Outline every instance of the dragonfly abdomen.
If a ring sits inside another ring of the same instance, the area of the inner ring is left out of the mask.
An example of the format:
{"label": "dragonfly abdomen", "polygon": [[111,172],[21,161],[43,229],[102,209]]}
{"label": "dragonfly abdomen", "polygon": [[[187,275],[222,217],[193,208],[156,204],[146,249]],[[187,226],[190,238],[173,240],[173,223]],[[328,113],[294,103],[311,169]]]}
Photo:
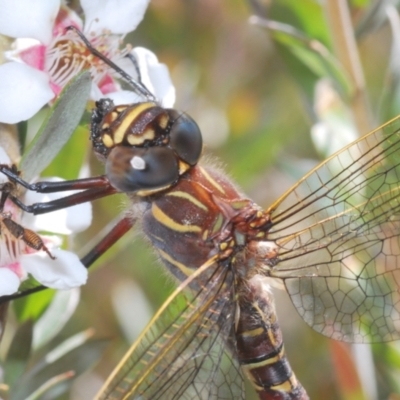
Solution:
{"label": "dragonfly abdomen", "polygon": [[238,356],[242,369],[249,379],[258,393],[260,398],[264,400],[307,400],[308,396],[300,383],[295,376],[288,361],[283,344],[282,334],[277,320],[272,296],[267,286],[262,283],[262,277],[256,275],[245,284],[244,292],[239,299],[240,314],[236,326],[236,337]]}

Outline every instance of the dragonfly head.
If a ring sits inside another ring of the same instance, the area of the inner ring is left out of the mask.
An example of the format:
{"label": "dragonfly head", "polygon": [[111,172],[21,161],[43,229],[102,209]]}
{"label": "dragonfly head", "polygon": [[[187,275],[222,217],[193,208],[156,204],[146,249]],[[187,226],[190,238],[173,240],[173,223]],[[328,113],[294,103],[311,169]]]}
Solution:
{"label": "dragonfly head", "polygon": [[96,156],[106,163],[106,173],[112,185],[117,189],[123,192],[134,192],[142,196],[146,196],[168,188],[174,184],[180,177],[198,162],[202,149],[202,138],[200,130],[195,121],[185,113],[172,109],[166,109],[151,101],[132,104],[115,106],[111,99],[102,99],[96,103],[96,107],[93,111],[91,122],[91,138]]}

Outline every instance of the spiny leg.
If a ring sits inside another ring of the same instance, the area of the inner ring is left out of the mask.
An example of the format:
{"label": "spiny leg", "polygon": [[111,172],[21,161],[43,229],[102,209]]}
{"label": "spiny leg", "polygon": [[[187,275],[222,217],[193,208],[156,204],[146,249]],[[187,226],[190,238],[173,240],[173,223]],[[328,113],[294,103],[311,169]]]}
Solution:
{"label": "spiny leg", "polygon": [[[6,175],[11,181],[4,184],[2,190],[2,195],[0,199],[0,211],[2,205],[4,206],[5,200],[8,198],[15,204],[24,211],[35,215],[42,214],[73,206],[79,204],[91,201],[117,193],[116,189],[112,187],[107,177],[103,176],[57,182],[43,181],[31,184],[25,181],[21,178],[19,173],[15,168],[4,164],[0,166],[0,172]],[[14,185],[18,184],[29,190],[40,193],[53,193],[74,190],[82,190],[82,191],[62,198],[43,203],[35,203],[31,205],[26,205],[18,198],[12,194],[12,186],[8,189],[7,185]]]}

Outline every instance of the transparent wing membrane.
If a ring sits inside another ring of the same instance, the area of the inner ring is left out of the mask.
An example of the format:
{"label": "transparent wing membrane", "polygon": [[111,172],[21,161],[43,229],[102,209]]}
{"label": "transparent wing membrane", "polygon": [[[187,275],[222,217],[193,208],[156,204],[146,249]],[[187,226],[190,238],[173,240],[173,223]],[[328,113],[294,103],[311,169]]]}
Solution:
{"label": "transparent wing membrane", "polygon": [[305,321],[317,331],[329,337],[349,342],[379,342],[400,339],[400,196],[400,119],[397,118],[338,152],[312,171],[270,208],[272,225],[268,238],[276,242],[279,248],[277,263],[272,272],[273,276],[284,279],[287,290],[296,308]]}
{"label": "transparent wing membrane", "polygon": [[[240,368],[237,361],[228,351],[226,344],[232,329],[235,309],[235,302],[232,289],[233,277],[229,269],[211,261],[194,273],[187,281],[183,282],[165,303],[144,332],[121,362],[103,388],[98,398],[104,399],[221,399],[244,398]],[[188,290],[195,279],[203,280],[202,274],[208,277],[196,290]]]}

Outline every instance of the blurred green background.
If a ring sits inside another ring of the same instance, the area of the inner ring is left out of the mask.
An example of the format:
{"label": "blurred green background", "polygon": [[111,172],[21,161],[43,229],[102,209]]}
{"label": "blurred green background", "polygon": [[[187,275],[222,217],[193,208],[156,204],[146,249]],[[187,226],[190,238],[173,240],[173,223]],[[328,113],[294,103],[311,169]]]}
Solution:
{"label": "blurred green background", "polygon": [[[320,107],[321,98],[315,96],[317,82],[322,78],[330,77],[330,83],[338,90],[345,115],[353,115],[355,93],[364,98],[368,117],[362,120],[367,130],[398,114],[396,50],[396,33],[387,22],[388,10],[397,14],[390,2],[349,1],[351,32],[356,31],[359,54],[365,77],[365,91],[355,91],[352,80],[332,60],[337,55],[335,47],[335,20],[331,11],[319,1],[275,0],[260,2],[261,9],[254,8],[251,1],[237,0],[223,1],[205,0],[153,0],[139,28],[125,40],[131,44],[150,48],[170,69],[177,93],[176,108],[186,111],[198,122],[204,135],[206,155],[219,160],[228,174],[240,185],[244,192],[265,208],[328,154],[315,149],[310,133],[312,126],[326,116]],[[146,322],[174,288],[149,245],[136,230],[123,239],[92,267],[88,283],[82,290],[79,306],[57,341],[90,327],[94,329],[96,337],[109,339],[109,343],[104,354],[94,370],[86,373],[77,379],[70,394],[59,398],[90,399],[100,383],[117,363]],[[398,399],[400,391],[400,343],[373,346],[373,375],[367,380],[377,385],[377,395],[370,388],[362,395],[359,382],[351,375],[352,361],[346,358],[353,351],[346,345],[342,346],[316,333],[303,322],[283,291],[276,291],[278,317],[282,328],[288,357],[297,376],[313,399]],[[87,123],[77,131],[69,145],[46,171],[46,176],[57,175],[67,178],[75,178],[79,172],[78,157],[88,161],[93,175],[103,173],[103,168],[91,154]],[[94,220],[90,229],[76,237],[72,245],[82,256],[102,234],[103,230],[129,203],[122,194],[94,203]],[[275,29],[269,29],[249,23],[249,17],[255,13],[285,24]],[[315,50],[322,44],[330,55]],[[245,399],[256,399],[250,388]],[[360,364],[370,365],[365,358]],[[355,126],[360,126],[357,116]],[[290,35],[282,28],[289,28]],[[346,144],[346,136],[340,143]]]}

